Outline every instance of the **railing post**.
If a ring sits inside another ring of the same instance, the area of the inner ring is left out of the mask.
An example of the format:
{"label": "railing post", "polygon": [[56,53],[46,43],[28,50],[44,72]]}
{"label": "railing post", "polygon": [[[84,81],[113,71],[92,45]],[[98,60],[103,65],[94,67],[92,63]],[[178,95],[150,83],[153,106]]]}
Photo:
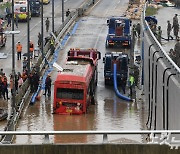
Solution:
{"label": "railing post", "polygon": [[49,144],[50,143],[49,136],[50,135],[46,134],[45,133],[44,144]]}
{"label": "railing post", "polygon": [[108,139],[107,134],[103,134],[103,143],[107,143],[108,141]]}

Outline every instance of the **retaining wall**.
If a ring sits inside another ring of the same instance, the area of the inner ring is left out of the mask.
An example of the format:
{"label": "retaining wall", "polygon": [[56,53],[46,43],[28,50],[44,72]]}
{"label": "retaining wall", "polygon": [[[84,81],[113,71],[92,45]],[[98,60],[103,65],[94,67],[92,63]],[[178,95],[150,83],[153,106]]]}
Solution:
{"label": "retaining wall", "polygon": [[175,64],[164,50],[155,37],[151,31],[147,23],[144,19],[145,16],[144,13],[141,20],[142,24],[142,35],[143,39],[142,44],[143,69],[144,81],[144,90],[147,108],[148,110],[148,115],[147,124],[150,129],[159,130],[163,129],[166,130],[180,130],[180,125],[179,121],[180,113],[179,111],[180,107],[180,68]]}
{"label": "retaining wall", "polygon": [[180,149],[173,149],[171,150],[169,146],[164,145],[158,146],[160,145],[142,144],[91,144],[85,145],[87,144],[83,144],[63,145],[53,145],[49,144],[47,145],[7,145],[5,146],[1,145],[0,148],[0,154],[11,154],[9,153],[18,154],[94,154],[92,153],[99,154],[147,154],[178,154],[180,153]]}

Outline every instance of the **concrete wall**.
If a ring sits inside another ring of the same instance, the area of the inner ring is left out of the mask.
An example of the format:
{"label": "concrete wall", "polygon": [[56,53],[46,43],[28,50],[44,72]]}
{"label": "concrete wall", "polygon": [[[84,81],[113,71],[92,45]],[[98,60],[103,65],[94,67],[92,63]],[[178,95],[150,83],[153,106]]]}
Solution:
{"label": "concrete wall", "polygon": [[145,22],[143,17],[141,21],[142,23],[142,37],[144,38],[142,44],[142,57],[144,57],[143,63],[144,77],[144,86],[145,96],[147,108],[149,112],[149,117],[147,123],[149,128],[157,130],[161,129],[165,129],[173,130],[180,129],[180,125],[179,121],[180,113],[179,111],[180,107],[180,70],[163,49],[162,47],[156,39],[150,29],[146,21]]}
{"label": "concrete wall", "polygon": [[53,145],[9,145],[3,146],[5,145],[0,145],[0,154],[94,154],[143,154],[178,154],[180,153],[180,149],[174,150],[176,149],[171,150],[169,146],[163,145],[159,146],[161,145],[139,144],[94,144],[90,145],[85,144],[63,145],[55,145],[51,144]]}

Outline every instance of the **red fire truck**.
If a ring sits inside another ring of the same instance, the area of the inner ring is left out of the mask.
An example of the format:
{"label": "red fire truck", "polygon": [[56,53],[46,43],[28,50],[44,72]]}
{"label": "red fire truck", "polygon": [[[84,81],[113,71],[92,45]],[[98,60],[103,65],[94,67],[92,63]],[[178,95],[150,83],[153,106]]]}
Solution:
{"label": "red fire truck", "polygon": [[95,90],[97,83],[97,77],[98,73],[97,71],[98,61],[101,57],[101,56],[100,52],[95,49],[70,49],[68,53],[68,55],[66,63],[63,68],[63,71],[59,73],[54,84],[54,103],[53,105],[54,113],[59,114],[82,114],[87,112],[88,107],[90,104],[94,104],[94,100]]}

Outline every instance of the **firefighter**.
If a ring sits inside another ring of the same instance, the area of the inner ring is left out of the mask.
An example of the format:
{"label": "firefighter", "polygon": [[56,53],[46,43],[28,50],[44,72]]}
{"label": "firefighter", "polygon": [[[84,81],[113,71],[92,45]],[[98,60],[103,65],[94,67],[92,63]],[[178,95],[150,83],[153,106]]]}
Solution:
{"label": "firefighter", "polygon": [[130,92],[130,96],[132,99],[133,91],[133,87],[135,83],[135,80],[133,75],[131,74],[130,73],[129,80],[129,84]]}
{"label": "firefighter", "polygon": [[174,37],[175,35],[177,40],[178,36],[179,28],[178,17],[177,16],[179,15],[175,14],[175,16],[173,18],[173,26],[172,27],[174,31]]}
{"label": "firefighter", "polygon": [[174,47],[174,51],[176,55],[176,58],[177,66],[180,67],[180,38],[177,38],[177,41]]}
{"label": "firefighter", "polygon": [[7,17],[7,27],[9,27],[10,26],[11,28],[11,14],[7,14],[6,19]]}
{"label": "firefighter", "polygon": [[26,70],[28,65],[28,61],[26,57],[24,57],[23,62],[23,71],[25,71]]}
{"label": "firefighter", "polygon": [[29,44],[30,55],[31,57],[32,58],[34,50],[34,45],[32,41],[30,41]]}
{"label": "firefighter", "polygon": [[22,47],[22,43],[21,45],[20,40],[16,46],[17,56],[17,60],[21,60]]}
{"label": "firefighter", "polygon": [[36,92],[38,88],[39,84],[39,80],[40,78],[36,70],[33,74],[32,78],[32,82],[33,86],[32,86],[33,88],[33,92]]}
{"label": "firefighter", "polygon": [[41,33],[39,31],[38,36],[38,46],[41,47],[42,37]]}
{"label": "firefighter", "polygon": [[121,75],[120,84],[124,94],[126,93],[126,79],[124,75],[124,74]]}
{"label": "firefighter", "polygon": [[171,48],[169,52],[169,55],[172,60],[176,63],[177,63],[176,56],[176,55],[175,51]]}
{"label": "firefighter", "polygon": [[139,21],[136,26],[136,29],[137,33],[139,39],[140,37],[140,31],[141,29]]}
{"label": "firefighter", "polygon": [[168,19],[167,24],[168,22],[167,29],[168,42],[170,38],[173,39],[173,38],[170,33],[171,33],[172,27],[170,21]]}
{"label": "firefighter", "polygon": [[45,22],[46,30],[47,33],[49,30],[50,22],[48,18],[47,18]]}
{"label": "firefighter", "polygon": [[53,55],[55,48],[55,43],[53,37],[52,37],[50,41],[50,43],[51,55]]}
{"label": "firefighter", "polygon": [[66,16],[67,18],[70,14],[70,12],[69,8],[66,12]]}
{"label": "firefighter", "polygon": [[52,79],[51,81],[51,77],[48,73],[48,75],[45,82],[45,92],[46,93],[42,94],[46,96],[47,91],[48,93],[49,98],[51,95],[51,85]]}
{"label": "firefighter", "polygon": [[5,74],[5,72],[2,79],[2,89],[4,100],[8,99],[7,100],[9,99],[8,94],[8,83],[7,78]]}
{"label": "firefighter", "polygon": [[161,39],[162,33],[161,26],[158,26],[157,35],[157,39],[161,45]]}
{"label": "firefighter", "polygon": [[18,27],[19,17],[16,13],[14,22],[16,26],[17,29]]}
{"label": "firefighter", "polygon": [[137,37],[136,29],[136,25],[134,24],[132,28],[133,36],[133,38]]}

